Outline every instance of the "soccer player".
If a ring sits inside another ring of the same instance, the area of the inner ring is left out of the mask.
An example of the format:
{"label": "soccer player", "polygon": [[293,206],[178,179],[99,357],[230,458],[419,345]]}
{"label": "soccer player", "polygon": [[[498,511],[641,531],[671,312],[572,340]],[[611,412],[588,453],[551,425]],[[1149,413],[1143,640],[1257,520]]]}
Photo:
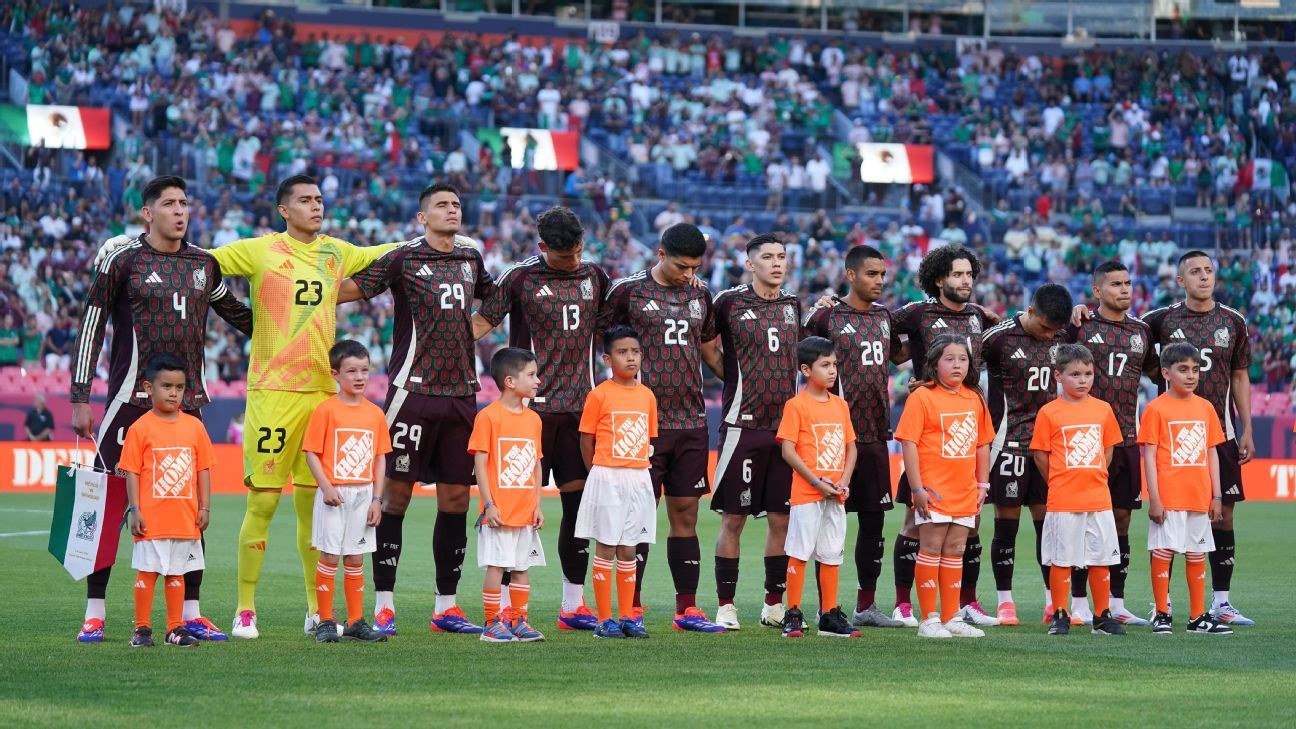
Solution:
{"label": "soccer player", "polygon": [[362,558],[375,550],[375,527],[381,519],[382,487],[377,480],[384,469],[386,456],[391,450],[389,431],[382,411],[363,396],[369,379],[370,355],[364,346],[352,339],[337,342],[329,351],[331,374],[338,385],[338,393],[321,404],[312,414],[302,443],[305,458],[318,486],[314,505],[312,544],[320,553],[316,577],[320,621],[315,638],[320,643],[339,642],[338,626],[333,616],[333,594],[339,558],[343,560],[346,620],[341,639],[365,642],[386,642],[387,636],[368,625],[363,618],[364,579]]}
{"label": "soccer player", "polygon": [[856,439],[846,401],[831,392],[837,380],[837,363],[834,343],[822,337],[806,337],[795,349],[800,374],[805,378],[805,389],[786,402],[777,433],[783,458],[793,472],[786,542],[788,606],[782,632],[783,637],[804,637],[805,623],[801,602],[807,566],[812,558],[817,562],[820,600],[817,635],[828,637],[857,637],[861,634],[855,630],[838,605],[838,570],[843,561],[847,523],[844,504],[849,492],[847,473],[853,473],[856,457]]}
{"label": "soccer player", "polygon": [[1108,582],[1110,565],[1119,564],[1120,558],[1111,498],[1107,482],[1114,449],[1124,438],[1110,404],[1089,395],[1094,380],[1095,358],[1082,344],[1059,345],[1053,360],[1054,377],[1061,386],[1061,396],[1042,407],[1036,416],[1030,447],[1035,464],[1047,484],[1047,508],[1042,539],[1042,561],[1050,567],[1050,584],[1055,611],[1047,634],[1056,635],[1068,634],[1072,620],[1065,607],[1074,568],[1085,567],[1094,592],[1093,634],[1125,635],[1125,629],[1110,612]]}
{"label": "soccer player", "polygon": [[[544,636],[528,624],[529,568],[546,564],[539,533],[545,519],[540,502],[541,487],[542,425],[539,416],[527,407],[526,401],[537,396],[540,382],[535,354],[523,348],[506,347],[493,354],[490,373],[501,391],[501,398],[477,413],[468,448],[473,455],[480,498],[478,565],[486,571],[483,595],[486,628],[479,640],[486,642],[543,642]],[[501,609],[501,590],[504,573],[510,573],[510,608]]]}
{"label": "soccer player", "polygon": [[[926,638],[983,637],[984,632],[965,621],[959,605],[965,543],[986,497],[990,442],[995,438],[988,408],[977,383],[980,378],[965,337],[945,334],[934,339],[927,351],[919,385],[908,398],[894,436],[902,445],[921,542],[916,568],[922,619],[917,636]],[[936,610],[938,592],[940,609]]]}
{"label": "soccer player", "polygon": [[[609,328],[604,335],[604,361],[613,376],[588,393],[580,424],[582,457],[589,471],[585,493],[578,511],[575,536],[597,542],[592,577],[599,624],[593,633],[596,638],[648,638],[647,633],[637,616],[634,597],[637,581],[636,552],[639,545],[655,543],[656,529],[655,492],[649,472],[652,439],[658,436],[657,400],[650,389],[637,380],[643,355],[639,334],[623,324]],[[619,620],[612,620],[611,598],[614,562]]]}
{"label": "soccer player", "polygon": [[857,463],[850,479],[846,510],[857,512],[859,527],[854,555],[858,581],[857,600],[852,622],[856,626],[901,627],[905,624],[877,609],[875,594],[885,549],[883,530],[885,513],[893,509],[887,441],[891,439],[888,380],[889,364],[897,350],[904,357],[903,347],[897,344],[890,312],[879,304],[886,282],[887,271],[883,254],[872,246],[860,245],[848,250],[845,261],[848,292],[844,298],[833,298],[831,305],[814,308],[805,324],[805,334],[827,338],[835,343],[838,362],[837,393],[848,403],[856,438]]}
{"label": "soccer player", "polygon": [[589,543],[573,535],[587,471],[580,455],[579,413],[592,386],[597,314],[609,287],[609,277],[599,266],[582,260],[584,230],[578,217],[564,206],[543,211],[536,222],[540,238],[539,254],[505,270],[473,319],[475,336],[479,337],[508,317],[510,345],[533,350],[542,374],[540,390],[530,404],[543,424],[542,484],[557,483],[563,509],[558,532],[558,554],[562,569],[562,603],[558,619],[558,628],[594,630],[598,619],[584,604],[583,588],[589,560]]}
{"label": "soccer player", "polygon": [[[1058,345],[1065,343],[1063,330],[1070,318],[1073,300],[1066,288],[1056,284],[1044,284],[1035,291],[1027,310],[1011,317],[983,333],[982,349],[989,380],[988,404],[997,427],[992,456],[990,501],[995,506],[995,528],[991,546],[992,564],[998,595],[998,617],[1002,625],[1017,625],[1019,621],[1012,593],[1016,538],[1023,504],[1029,508],[1036,529],[1036,554],[1038,560],[1047,498],[1047,484],[1030,454],[1029,443],[1036,413],[1057,395],[1051,365],[1053,354]],[[1049,569],[1040,562],[1046,594],[1049,586]],[[1045,618],[1052,620],[1053,607],[1048,607]]]}
{"label": "soccer player", "polygon": [[436,567],[436,600],[430,627],[435,632],[479,634],[484,630],[468,621],[457,604],[456,593],[467,545],[467,514],[475,460],[468,451],[479,385],[476,373],[472,316],[473,299],[486,300],[494,286],[478,249],[455,239],[462,222],[461,200],[455,187],[439,183],[428,186],[420,193],[418,218],[425,235],[397,246],[361,273],[342,283],[338,301],[372,298],[390,288],[394,299],[392,353],[388,363],[390,381],[384,409],[391,429],[393,452],[387,464],[384,515],[377,532],[378,547],[373,556],[377,630],[395,635],[394,591],[403,538],[403,522],[416,482],[435,483],[438,510],[433,532],[433,556]]}
{"label": "soccer player", "polygon": [[[657,394],[660,411],[660,433],[654,441],[650,471],[657,496],[665,496],[670,532],[667,542],[667,558],[675,585],[676,599],[674,629],[710,633],[724,632],[724,628],[710,621],[696,605],[701,555],[696,529],[699,498],[708,492],[709,440],[703,399],[701,365],[704,360],[715,373],[724,376],[710,292],[693,282],[707,250],[706,238],[696,226],[681,222],[666,229],[661,236],[656,265],[613,283],[600,315],[601,328],[624,323],[639,332],[644,354],[639,379]],[[637,606],[647,555],[647,545],[638,548]]]}
{"label": "soccer player", "polygon": [[1212,403],[1194,394],[1201,380],[1204,358],[1194,346],[1182,342],[1165,346],[1160,353],[1162,374],[1167,390],[1145,407],[1138,440],[1144,448],[1145,475],[1149,494],[1148,515],[1150,520],[1148,538],[1156,613],[1151,627],[1154,634],[1173,633],[1169,604],[1169,575],[1175,553],[1185,554],[1191,618],[1187,627],[1189,633],[1232,634],[1228,624],[1205,609],[1205,554],[1215,549],[1211,525],[1223,519],[1223,501],[1219,449],[1227,441]]}
{"label": "soccer player", "polygon": [[[929,298],[908,304],[893,313],[893,327],[896,334],[906,336],[907,352],[915,378],[919,376],[925,366],[927,350],[935,337],[945,334],[961,335],[968,343],[975,367],[979,367],[983,332],[999,320],[981,307],[970,303],[976,280],[983,268],[972,250],[956,245],[946,245],[931,249],[921,261],[918,273],[918,283]],[[907,506],[904,524],[897,538],[893,554],[897,604],[892,617],[913,628],[919,624],[912,614],[911,593],[919,544],[908,480],[902,472],[895,499]],[[978,531],[974,528],[967,540],[963,554],[963,584],[960,597],[965,620],[975,625],[997,625],[997,620],[984,612],[976,598],[976,586],[980,571],[981,547]],[[905,360],[905,351],[893,346],[892,360],[898,364]]]}
{"label": "soccer player", "polygon": [[[1121,562],[1110,570],[1110,608],[1114,617],[1123,625],[1146,626],[1148,621],[1133,614],[1124,604],[1124,591],[1130,557],[1129,528],[1132,510],[1142,509],[1142,476],[1136,439],[1140,384],[1143,374],[1157,369],[1154,341],[1146,324],[1129,313],[1132,301],[1132,283],[1129,271],[1121,262],[1112,260],[1099,264],[1093,272],[1092,291],[1100,303],[1092,315],[1077,326],[1073,323],[1065,330],[1068,341],[1084,344],[1096,362],[1090,395],[1111,405],[1120,426],[1123,442],[1115,447],[1109,470],[1109,485]],[[1088,611],[1083,570],[1078,570],[1073,580],[1072,618],[1085,623]]]}
{"label": "soccer player", "polygon": [[741,629],[734,600],[739,574],[740,539],[748,516],[766,517],[768,526],[765,548],[765,597],[761,612],[761,625],[781,628],[784,609],[782,603],[787,562],[785,550],[793,473],[783,458],[776,434],[784,404],[796,395],[797,353],[801,317],[798,298],[781,287],[787,273],[786,247],[776,234],[761,234],[748,240],[746,265],[753,281],[722,292],[714,300],[716,325],[724,357],[724,383],[715,493],[710,507],[723,515],[716,545],[715,572],[719,605],[716,623],[731,631]]}
{"label": "soccer player", "polygon": [[[71,392],[73,429],[81,437],[94,438],[105,469],[117,470],[127,429],[153,407],[143,385],[141,365],[163,351],[180,357],[187,382],[180,409],[196,418],[209,399],[203,384],[204,338],[209,308],[245,334],[252,334],[252,312],[223,285],[221,265],[207,252],[186,241],[189,207],[185,182],[181,177],[163,176],[149,181],[143,189],[141,213],[150,231],[120,246],[96,265],[76,343]],[[107,567],[87,577],[87,605],[79,642],[103,641],[106,591],[112,568]],[[224,640],[226,636],[199,612],[199,599],[203,570],[185,573],[183,616],[185,631],[201,640]],[[109,356],[108,398],[104,418],[96,439],[89,399],[107,323],[111,320],[116,334]]]}
{"label": "soccer player", "polygon": [[1231,604],[1229,593],[1236,558],[1233,514],[1237,503],[1245,500],[1240,467],[1252,459],[1255,453],[1251,418],[1249,368],[1251,360],[1248,327],[1243,314],[1214,300],[1216,273],[1213,261],[1207,253],[1193,249],[1179,258],[1177,282],[1187,295],[1184,301],[1150,312],[1143,317],[1161,351],[1171,344],[1186,343],[1197,347],[1201,361],[1200,379],[1195,393],[1213,405],[1226,437],[1218,449],[1223,518],[1211,524],[1215,548],[1210,555],[1213,590],[1212,611],[1221,622],[1231,625],[1253,625],[1254,621],[1246,617]]}
{"label": "soccer player", "polygon": [[204,568],[205,562],[201,536],[210,520],[210,469],[214,462],[212,445],[200,420],[181,411],[187,379],[185,363],[173,354],[158,353],[147,362],[142,383],[153,409],[136,419],[129,428],[121,448],[120,468],[126,476],[130,528],[135,540],[131,566],[138,571],[135,587],[136,626],[130,647],[149,647],[153,645],[150,615],[157,579],[164,576],[167,629],[165,644],[192,648],[199,643],[185,628],[182,613],[185,587],[183,575]]}

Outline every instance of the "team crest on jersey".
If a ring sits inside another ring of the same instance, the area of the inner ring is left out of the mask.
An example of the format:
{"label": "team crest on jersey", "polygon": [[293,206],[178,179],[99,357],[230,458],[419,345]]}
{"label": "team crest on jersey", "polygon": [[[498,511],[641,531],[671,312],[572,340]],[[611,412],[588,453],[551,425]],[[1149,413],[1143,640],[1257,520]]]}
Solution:
{"label": "team crest on jersey", "polygon": [[336,275],[338,263],[336,258],[334,256],[330,256],[325,259],[325,266],[327,273],[331,276]]}
{"label": "team crest on jersey", "polygon": [[581,295],[583,300],[589,301],[593,299],[593,283],[591,279],[587,278],[582,281],[580,287]]}
{"label": "team crest on jersey", "polygon": [[784,312],[784,320],[785,324],[791,326],[797,323],[796,313],[792,305],[785,305]]}
{"label": "team crest on jersey", "polygon": [[1133,334],[1130,339],[1130,347],[1133,353],[1138,354],[1144,354],[1144,342],[1140,334]]}
{"label": "team crest on jersey", "polygon": [[688,312],[690,318],[700,318],[702,315],[702,306],[701,301],[697,299],[694,299],[689,302]]}
{"label": "team crest on jersey", "polygon": [[410,469],[410,456],[407,454],[403,454],[395,459],[394,469],[398,472],[407,473]]}
{"label": "team crest on jersey", "polygon": [[1227,347],[1229,344],[1229,334],[1228,330],[1224,328],[1216,329],[1213,335],[1215,347]]}
{"label": "team crest on jersey", "polygon": [[207,275],[205,269],[201,268],[193,270],[192,279],[194,289],[200,291],[205,289],[207,284]]}
{"label": "team crest on jersey", "polygon": [[473,273],[471,264],[467,262],[462,262],[460,269],[462,279],[466,282],[473,282]]}
{"label": "team crest on jersey", "polygon": [[888,339],[890,332],[889,327],[889,323],[886,319],[882,319],[879,323],[880,332],[883,339]]}
{"label": "team crest on jersey", "polygon": [[971,318],[971,328],[973,333],[977,334],[981,333],[982,329],[980,318],[975,316]]}
{"label": "team crest on jersey", "polygon": [[1061,344],[1055,344],[1050,347],[1049,354],[1049,363],[1056,361],[1056,356]]}

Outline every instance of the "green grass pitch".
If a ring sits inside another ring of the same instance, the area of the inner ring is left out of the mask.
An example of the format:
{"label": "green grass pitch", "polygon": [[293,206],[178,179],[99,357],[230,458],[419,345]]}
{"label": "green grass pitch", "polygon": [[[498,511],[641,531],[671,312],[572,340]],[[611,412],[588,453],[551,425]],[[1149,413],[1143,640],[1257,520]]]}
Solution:
{"label": "green grass pitch", "polygon": [[[763,523],[748,525],[739,593],[742,632],[716,636],[677,633],[668,627],[673,601],[663,539],[654,550],[646,581],[650,640],[606,642],[555,628],[560,576],[555,540],[560,502],[545,500],[550,526],[544,530],[550,567],[533,569],[532,615],[548,641],[530,645],[485,645],[469,637],[428,633],[426,625],[433,599],[431,537],[435,500],[416,499],[409,513],[397,604],[401,634],[386,644],[320,646],[302,634],[303,584],[295,549],[290,499],[284,499],[274,523],[259,595],[260,641],[205,644],[195,650],[127,648],[133,613],[127,536],[108,595],[108,641],[82,646],[73,640],[83,612],[84,585],[73,582],[46,551],[46,535],[10,535],[48,528],[50,496],[6,495],[0,497],[0,726],[333,726],[473,726],[510,721],[522,726],[626,727],[889,724],[979,726],[1290,726],[1296,687],[1296,623],[1289,612],[1296,588],[1291,567],[1293,504],[1242,504],[1238,510],[1239,544],[1234,601],[1260,624],[1230,637],[1185,635],[1186,593],[1179,564],[1172,592],[1179,614],[1174,636],[1153,636],[1143,628],[1124,638],[1091,636],[1086,629],[1063,638],[1047,637],[1040,622],[1042,589],[1033,560],[1033,529],[1025,523],[1020,531],[1016,597],[1026,625],[991,629],[983,640],[922,641],[910,630],[868,630],[860,640],[784,640],[757,622],[762,576]],[[234,544],[244,504],[240,496],[217,496],[214,503],[203,604],[205,614],[227,629],[235,606]],[[1126,602],[1141,614],[1150,602],[1143,513],[1139,513],[1133,535],[1135,554]],[[698,520],[704,556],[700,604],[714,617],[711,551],[719,519],[705,511]],[[480,579],[471,542],[459,599],[471,617],[480,617]],[[888,516],[888,554],[878,595],[884,609],[892,608],[890,548],[900,514]],[[854,570],[848,559],[841,578],[843,602],[853,604]],[[992,603],[993,581],[987,561],[981,577],[981,596]]]}

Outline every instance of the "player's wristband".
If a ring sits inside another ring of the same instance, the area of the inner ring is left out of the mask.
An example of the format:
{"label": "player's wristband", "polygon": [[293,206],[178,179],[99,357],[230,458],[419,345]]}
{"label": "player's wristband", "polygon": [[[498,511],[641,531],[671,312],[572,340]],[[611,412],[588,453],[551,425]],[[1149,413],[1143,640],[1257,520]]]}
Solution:
{"label": "player's wristband", "polygon": [[1211,498],[1215,501],[1219,501],[1222,502],[1222,496],[1214,496]]}
{"label": "player's wristband", "polygon": [[990,487],[990,483],[986,482],[981,482],[977,484],[978,489],[984,490],[988,490]]}

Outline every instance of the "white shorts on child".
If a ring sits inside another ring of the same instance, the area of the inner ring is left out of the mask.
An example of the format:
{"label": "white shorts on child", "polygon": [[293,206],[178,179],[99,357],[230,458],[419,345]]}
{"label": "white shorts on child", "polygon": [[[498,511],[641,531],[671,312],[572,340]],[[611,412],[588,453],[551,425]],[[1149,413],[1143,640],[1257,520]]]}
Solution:
{"label": "white shorts on child", "polygon": [[588,539],[608,546],[630,546],[642,543],[655,543],[657,517],[655,496],[648,469],[616,468],[594,465],[586,479],[573,536],[579,539]]}
{"label": "white shorts on child", "polygon": [[313,511],[312,544],[319,552],[336,555],[360,555],[375,552],[377,547],[376,530],[367,524],[368,513],[374,492],[369,484],[356,485],[342,485],[335,487],[341,495],[342,503],[336,506],[324,504],[322,489],[317,489]]}
{"label": "white shorts on child", "polygon": [[534,566],[545,566],[546,562],[538,530],[531,527],[516,527],[506,526],[493,528],[483,523],[479,530],[477,555],[479,568],[498,567],[508,570],[522,571]]}
{"label": "white shorts on child", "polygon": [[1043,564],[1067,567],[1080,567],[1114,565],[1120,563],[1119,547],[1113,511],[1106,510],[1090,512],[1046,512],[1041,538],[1041,560]]}
{"label": "white shorts on child", "polygon": [[201,540],[185,539],[154,539],[135,542],[132,557],[132,569],[144,572],[152,572],[167,576],[183,575],[192,571],[205,569],[205,557]]}
{"label": "white shorts on child", "polygon": [[976,515],[964,516],[955,517],[929,509],[929,515],[926,519],[915,511],[914,518],[915,525],[934,524],[951,524],[972,529],[976,528]]}
{"label": "white shorts on child", "polygon": [[1211,522],[1207,513],[1175,510],[1165,510],[1163,524],[1158,524],[1150,521],[1148,529],[1148,550],[1157,549],[1180,553],[1203,553],[1215,551]]}
{"label": "white shorts on child", "polygon": [[836,499],[822,499],[818,501],[790,506],[785,549],[787,556],[808,562],[812,559],[824,565],[838,565],[843,564],[847,521],[844,504]]}

